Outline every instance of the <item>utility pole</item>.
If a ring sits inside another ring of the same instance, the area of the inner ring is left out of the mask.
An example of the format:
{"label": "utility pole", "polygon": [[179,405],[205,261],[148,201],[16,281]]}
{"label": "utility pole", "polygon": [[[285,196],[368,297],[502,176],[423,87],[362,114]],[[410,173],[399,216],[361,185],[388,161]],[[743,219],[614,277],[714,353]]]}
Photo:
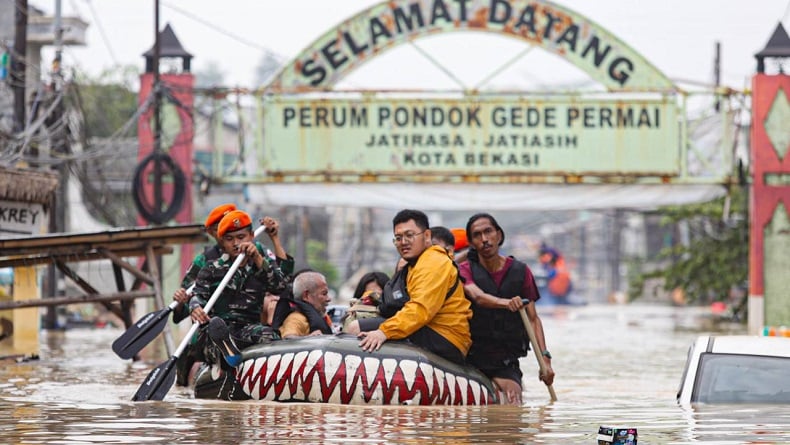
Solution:
{"label": "utility pole", "polygon": [[[156,155],[161,154],[162,126],[161,114],[162,96],[162,92],[159,63],[161,52],[160,25],[160,9],[159,0],[155,0],[155,8],[154,21],[155,33],[154,54],[152,63],[153,71],[154,107],[153,113],[154,121],[154,145],[153,150]],[[158,159],[154,163],[154,200],[157,214],[161,214],[163,205],[162,186],[162,166]],[[169,355],[174,350],[174,346],[172,336],[170,329],[165,329],[164,334],[165,345]],[[162,289],[162,278],[164,270],[161,255],[156,255],[156,269],[158,272],[159,288]],[[164,301],[160,302],[164,307]]]}
{"label": "utility pole", "polygon": [[[68,169],[65,162],[55,166],[59,174],[59,182],[49,220],[48,228],[50,233],[61,233],[67,231],[65,226],[68,179]],[[55,0],[54,37],[55,54],[52,64],[52,74],[51,89],[53,100],[58,100],[58,96],[63,93],[63,81],[61,69],[63,38],[62,15],[61,0]],[[63,100],[60,100],[59,104],[53,111],[51,116],[47,120],[48,124],[57,129],[50,131],[51,136],[50,145],[50,157],[55,158],[59,155],[65,155],[71,153],[65,126],[57,126],[64,114]],[[54,265],[49,265],[47,271],[46,295],[54,297],[58,296],[58,284],[61,274]],[[44,321],[46,329],[57,329],[57,306],[48,306]]]}
{"label": "utility pole", "polygon": [[21,132],[25,130],[26,112],[26,49],[27,33],[28,11],[28,4],[27,0],[15,0],[15,28],[14,47],[11,62],[11,82],[14,93],[14,132]]}
{"label": "utility pole", "polygon": [[[155,0],[155,5],[154,24],[155,30],[154,53],[152,64],[153,72],[154,108],[153,112],[154,122],[154,153],[157,154],[161,153],[161,136],[162,131],[161,110],[161,103],[162,101],[159,62],[161,52],[160,31],[160,13],[159,0]],[[157,213],[161,212],[163,203],[162,190],[162,170],[160,162],[154,162],[154,200]]]}
{"label": "utility pole", "polygon": [[715,101],[714,108],[716,112],[720,111],[721,104],[721,100],[718,89],[721,85],[721,43],[718,41],[715,42],[714,67],[714,74],[715,96]]}

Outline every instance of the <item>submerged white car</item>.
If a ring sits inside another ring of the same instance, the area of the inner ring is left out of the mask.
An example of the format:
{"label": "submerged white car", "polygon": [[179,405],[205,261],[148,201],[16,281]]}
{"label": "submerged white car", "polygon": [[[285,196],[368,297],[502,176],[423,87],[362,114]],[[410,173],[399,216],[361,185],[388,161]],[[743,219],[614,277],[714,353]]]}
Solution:
{"label": "submerged white car", "polygon": [[790,403],[790,338],[776,337],[744,336],[699,336],[690,348],[677,397],[678,404],[703,404],[760,403],[786,404]]}

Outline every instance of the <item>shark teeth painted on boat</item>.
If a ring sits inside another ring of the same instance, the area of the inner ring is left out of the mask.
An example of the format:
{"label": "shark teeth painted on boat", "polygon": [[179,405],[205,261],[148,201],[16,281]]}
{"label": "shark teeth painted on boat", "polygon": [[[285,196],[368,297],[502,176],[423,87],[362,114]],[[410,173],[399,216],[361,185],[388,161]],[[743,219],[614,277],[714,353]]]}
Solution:
{"label": "shark teeth painted on boat", "polygon": [[380,361],[378,358],[370,357],[365,357],[363,360],[363,365],[364,375],[366,379],[366,386],[370,391],[368,395],[370,401],[376,401],[381,402],[383,399],[383,389],[380,385],[376,383],[376,379],[379,372],[379,367]]}
{"label": "shark teeth painted on boat", "polygon": [[437,365],[422,355],[406,354],[400,358],[389,356],[377,357],[373,354],[357,351],[356,341],[353,347],[316,347],[314,343],[300,343],[308,346],[300,350],[298,341],[287,346],[276,348],[267,355],[245,360],[238,369],[237,378],[241,389],[253,399],[276,401],[299,401],[348,404],[371,404],[450,405],[485,404],[496,403],[496,397],[488,380],[477,371],[466,371],[464,367],[450,364]]}
{"label": "shark teeth painted on boat", "polygon": [[398,367],[401,369],[404,383],[409,392],[412,392],[417,384],[416,377],[416,371],[418,368],[418,363],[412,360],[402,360],[398,363]]}
{"label": "shark teeth painted on boat", "polygon": [[344,389],[352,401],[351,404],[358,404],[363,401],[363,395],[357,389],[361,377],[358,375],[358,371],[362,363],[361,357],[354,355],[348,355],[343,358],[345,369],[345,378],[343,383],[345,384]]}

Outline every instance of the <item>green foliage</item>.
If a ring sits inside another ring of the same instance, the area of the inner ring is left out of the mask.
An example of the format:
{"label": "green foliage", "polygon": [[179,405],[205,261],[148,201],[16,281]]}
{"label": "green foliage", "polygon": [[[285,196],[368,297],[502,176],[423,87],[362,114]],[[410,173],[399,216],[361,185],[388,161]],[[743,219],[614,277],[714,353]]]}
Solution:
{"label": "green foliage", "polygon": [[[87,138],[98,137],[110,137],[133,117],[138,107],[136,80],[133,76],[138,71],[136,67],[128,66],[111,71],[107,71],[95,78],[81,76],[75,81],[79,94],[69,99],[73,104],[82,110],[85,121],[85,134]],[[131,125],[125,137],[137,137],[137,125]]]}
{"label": "green foliage", "polygon": [[738,188],[734,188],[730,190],[730,208],[729,215],[723,215],[726,208],[726,197],[709,202],[691,205],[667,207],[663,209],[662,225],[684,225],[688,228],[689,240],[687,245],[677,243],[662,250],[659,255],[662,265],[656,270],[638,275],[630,281],[629,292],[632,299],[642,294],[644,282],[652,278],[660,278],[664,280],[664,288],[670,290],[678,287],[684,289],[689,302],[705,302],[726,300],[729,296],[731,288],[744,285],[748,277],[749,233],[747,192]]}
{"label": "green foliage", "polygon": [[330,288],[337,288],[338,273],[336,267],[327,259],[326,248],[326,243],[315,240],[307,240],[306,244],[307,256],[307,260],[309,267],[321,273],[326,277],[327,283]]}

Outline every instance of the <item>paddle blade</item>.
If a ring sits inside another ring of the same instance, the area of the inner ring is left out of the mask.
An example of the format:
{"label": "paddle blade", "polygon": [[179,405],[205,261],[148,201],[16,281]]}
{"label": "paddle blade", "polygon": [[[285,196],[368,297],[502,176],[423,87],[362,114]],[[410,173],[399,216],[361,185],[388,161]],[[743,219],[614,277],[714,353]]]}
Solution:
{"label": "paddle blade", "polygon": [[152,400],[159,401],[163,400],[175,381],[176,374],[175,369],[175,365],[178,357],[172,356],[168,361],[160,365],[149,373],[145,380],[134,395],[131,401],[145,401]]}
{"label": "paddle blade", "polygon": [[154,312],[148,314],[126,330],[123,334],[114,341],[112,345],[112,349],[121,359],[128,359],[132,358],[137,354],[164,330],[167,324],[169,315],[172,309],[168,306],[167,308]]}

